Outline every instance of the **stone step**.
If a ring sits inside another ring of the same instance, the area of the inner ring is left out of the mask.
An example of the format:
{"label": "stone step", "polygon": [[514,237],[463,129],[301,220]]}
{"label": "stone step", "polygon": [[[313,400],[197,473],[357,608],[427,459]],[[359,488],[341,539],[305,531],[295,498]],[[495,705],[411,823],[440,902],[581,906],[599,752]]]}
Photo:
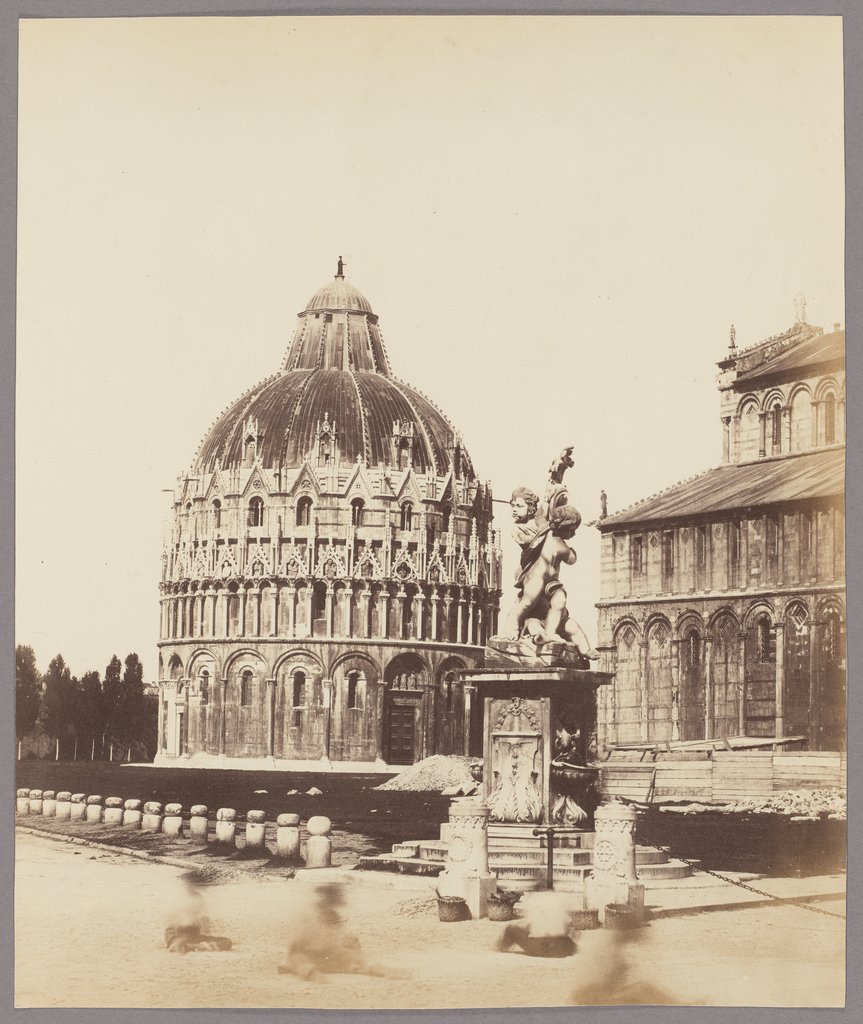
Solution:
{"label": "stone step", "polygon": [[637,865],[637,873],[640,881],[645,881],[680,878],[688,877],[691,873],[691,866],[687,863],[675,860],[669,860],[665,863]]}
{"label": "stone step", "polygon": [[664,851],[650,847],[636,846],[636,863],[638,866],[652,864],[661,864],[666,863],[669,859],[668,854]]}
{"label": "stone step", "polygon": [[447,843],[437,840],[425,840],[418,844],[417,856],[422,860],[439,861],[445,860],[448,845]]}
{"label": "stone step", "polygon": [[409,874],[437,876],[444,867],[443,863],[436,863],[415,858],[406,858],[385,854],[360,856],[357,867],[360,869],[388,871]]}
{"label": "stone step", "polygon": [[[543,849],[524,850],[512,849],[490,849],[488,855],[489,865],[495,865],[501,863],[547,864],[547,850]],[[577,865],[590,865],[592,861],[591,851],[578,849],[572,850],[554,850],[554,865],[570,866]]]}

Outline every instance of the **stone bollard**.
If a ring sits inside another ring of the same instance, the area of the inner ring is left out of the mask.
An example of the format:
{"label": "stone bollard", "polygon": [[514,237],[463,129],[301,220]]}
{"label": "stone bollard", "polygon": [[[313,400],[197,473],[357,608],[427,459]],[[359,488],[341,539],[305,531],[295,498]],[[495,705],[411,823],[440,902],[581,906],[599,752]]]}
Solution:
{"label": "stone bollard", "polygon": [[330,819],[324,816],[317,815],[310,818],[307,823],[307,829],[309,836],[306,845],[306,868],[327,868],[331,867],[332,842],[329,836],[332,826]]}
{"label": "stone bollard", "polygon": [[206,805],[193,805],[190,809],[189,834],[206,840],[208,833],[208,809]]}
{"label": "stone bollard", "polygon": [[121,826],[123,822],[123,799],[119,797],[107,797],[104,803],[104,807],[103,820],[106,825]]}
{"label": "stone bollard", "polygon": [[246,816],[245,845],[245,850],[258,850],[265,851],[265,829],[266,815],[264,811],[256,810],[249,810]]}
{"label": "stone bollard", "polygon": [[232,808],[219,808],[216,813],[216,841],[225,844],[233,844],[235,839],[236,825],[236,810]]}
{"label": "stone bollard", "polygon": [[488,831],[489,809],[480,796],[454,798],[449,805],[449,836],[445,869],[438,877],[438,893],[445,897],[458,896],[464,898],[473,919],[486,917],[488,898],[497,887],[497,878],[488,870]]}
{"label": "stone bollard", "polygon": [[143,813],[141,821],[141,830],[148,831],[160,832],[162,828],[162,803],[154,801],[147,801],[143,807]]}
{"label": "stone bollard", "polygon": [[31,789],[29,792],[29,815],[41,815],[42,811],[43,791],[38,789]]}
{"label": "stone bollard", "polygon": [[73,793],[70,798],[70,820],[78,822],[83,821],[86,815],[86,794],[80,793]]}
{"label": "stone bollard", "polygon": [[87,797],[86,804],[86,819],[87,823],[100,823],[102,819],[102,801],[103,799],[101,795],[92,795]]}
{"label": "stone bollard", "polygon": [[29,796],[30,790],[25,788],[19,788],[16,792],[16,814],[21,815],[29,815]]}
{"label": "stone bollard", "polygon": [[57,793],[57,804],[55,817],[59,820],[69,820],[71,813],[71,793],[68,791],[61,791]]}
{"label": "stone bollard", "polygon": [[182,805],[178,803],[167,803],[164,809],[164,817],[161,831],[165,834],[178,837],[182,837],[183,833]]}
{"label": "stone bollard", "polygon": [[43,792],[42,813],[45,818],[56,817],[56,806],[57,804],[55,791],[49,790]]}
{"label": "stone bollard", "polygon": [[130,799],[125,801],[122,822],[123,826],[137,829],[141,827],[142,819],[142,801],[138,799]]}
{"label": "stone bollard", "polygon": [[296,814],[285,813],[278,815],[277,821],[276,856],[284,859],[293,864],[300,862],[300,816]]}
{"label": "stone bollard", "polygon": [[592,872],[585,882],[585,901],[587,909],[598,910],[600,923],[606,924],[606,907],[610,905],[625,905],[633,908],[635,921],[639,923],[644,919],[644,885],[638,882],[636,870],[634,832],[636,820],[636,810],[619,803],[601,805],[594,813],[595,831],[592,859]]}

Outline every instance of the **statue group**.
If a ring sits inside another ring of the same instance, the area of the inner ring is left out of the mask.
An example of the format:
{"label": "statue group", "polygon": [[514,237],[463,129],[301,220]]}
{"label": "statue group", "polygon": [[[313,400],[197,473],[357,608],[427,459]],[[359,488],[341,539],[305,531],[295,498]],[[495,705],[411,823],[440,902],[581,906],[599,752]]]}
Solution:
{"label": "statue group", "polygon": [[515,488],[511,500],[514,538],[521,548],[520,567],[516,582],[517,598],[507,617],[502,635],[490,639],[489,648],[505,657],[536,659],[547,652],[554,658],[585,667],[600,656],[589,642],[584,631],[568,612],[566,591],[559,577],[560,565],[574,565],[577,555],[570,543],[581,522],[581,515],[568,501],[568,493],[562,477],[573,464],[571,446],[564,449],[551,465],[543,499],[526,487]]}

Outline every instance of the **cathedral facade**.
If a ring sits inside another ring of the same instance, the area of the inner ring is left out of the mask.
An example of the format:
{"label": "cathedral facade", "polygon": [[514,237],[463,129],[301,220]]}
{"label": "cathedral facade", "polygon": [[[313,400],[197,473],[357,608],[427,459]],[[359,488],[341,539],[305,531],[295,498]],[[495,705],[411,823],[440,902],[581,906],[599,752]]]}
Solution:
{"label": "cathedral facade", "polygon": [[734,737],[791,738],[813,750],[844,750],[846,696],[844,510],[845,335],[836,324],[832,333],[806,324],[802,315],[789,331],[740,351],[733,336],[726,357],[718,363],[723,464],[600,521],[602,555],[599,633],[605,668],[615,673],[615,683],[600,696],[599,747]]}
{"label": "cathedral facade", "polygon": [[279,372],[246,391],[211,426],[175,491],[171,527],[162,556],[159,662],[160,708],[157,765],[293,768],[302,763],[367,771],[411,763],[433,753],[466,753],[481,727],[481,711],[461,673],[481,664],[485,639],[496,631],[500,592],[500,543],[493,531],[491,488],[478,480],[461,436],[428,397],[392,375],[377,318],[366,298],[346,281],[341,259],[335,279],[317,292],[302,311]]}

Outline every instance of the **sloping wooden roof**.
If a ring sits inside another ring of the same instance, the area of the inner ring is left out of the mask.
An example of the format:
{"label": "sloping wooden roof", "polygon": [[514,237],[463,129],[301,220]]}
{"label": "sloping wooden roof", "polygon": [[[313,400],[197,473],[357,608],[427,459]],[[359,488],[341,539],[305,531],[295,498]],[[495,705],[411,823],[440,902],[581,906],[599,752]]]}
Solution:
{"label": "sloping wooden roof", "polygon": [[747,386],[757,379],[799,371],[804,368],[836,360],[844,360],[845,346],[845,331],[837,331],[812,337],[792,347],[750,370],[740,372],[735,382],[736,388],[744,382]]}
{"label": "sloping wooden roof", "polygon": [[621,525],[691,517],[734,509],[778,504],[809,499],[841,496],[844,492],[845,446],[741,464],[719,466],[601,520],[597,524],[602,531]]}

